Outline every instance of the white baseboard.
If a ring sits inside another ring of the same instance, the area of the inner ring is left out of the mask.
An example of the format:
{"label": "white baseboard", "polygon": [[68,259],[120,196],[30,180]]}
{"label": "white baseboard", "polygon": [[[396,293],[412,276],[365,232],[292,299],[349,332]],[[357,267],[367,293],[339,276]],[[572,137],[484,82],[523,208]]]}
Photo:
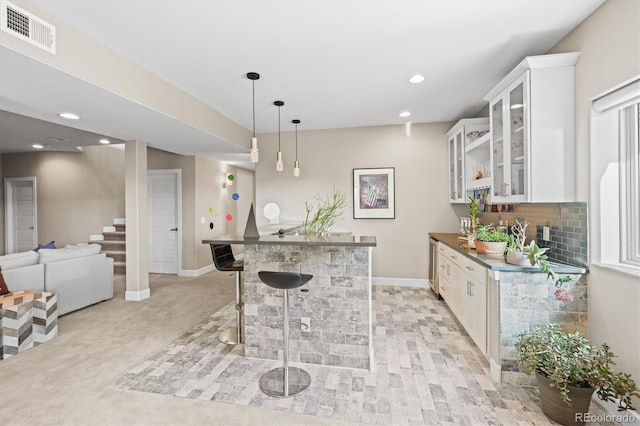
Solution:
{"label": "white baseboard", "polygon": [[493,381],[497,383],[501,383],[501,366],[492,359],[489,360],[490,368],[490,377]]}
{"label": "white baseboard", "polygon": [[372,285],[389,286],[404,286],[409,287],[428,288],[428,280],[426,279],[397,278],[380,277],[372,277]]}
{"label": "white baseboard", "polygon": [[126,218],[114,218],[113,223],[113,225],[126,225]]}
{"label": "white baseboard", "polygon": [[102,230],[103,233],[112,232],[116,232],[116,230],[115,226],[104,226]]}
{"label": "white baseboard", "polygon": [[125,300],[130,301],[140,301],[150,297],[150,290],[148,287],[147,289],[139,291],[126,291],[125,294]]}
{"label": "white baseboard", "polygon": [[205,267],[196,270],[190,269],[180,269],[178,273],[178,276],[187,277],[197,277],[203,275],[216,269],[214,264],[212,264]]}
{"label": "white baseboard", "polygon": [[101,234],[93,234],[95,235],[90,235],[90,241],[100,241],[104,240],[104,236]]}

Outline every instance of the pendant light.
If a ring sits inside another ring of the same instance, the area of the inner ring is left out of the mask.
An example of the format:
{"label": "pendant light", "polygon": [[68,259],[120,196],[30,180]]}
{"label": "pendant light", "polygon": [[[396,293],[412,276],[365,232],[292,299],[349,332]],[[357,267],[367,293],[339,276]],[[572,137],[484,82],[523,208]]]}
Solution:
{"label": "pendant light", "polygon": [[281,149],[281,142],[280,119],[280,114],[281,108],[284,104],[284,102],[282,101],[275,101],[274,103],[278,108],[278,149],[277,156],[276,169],[279,173],[283,171],[283,165]]}
{"label": "pendant light", "polygon": [[246,74],[248,79],[252,80],[252,101],[253,123],[253,128],[252,143],[250,152],[251,162],[256,164],[259,160],[259,151],[257,147],[257,140],[255,130],[255,80],[259,80],[260,76],[257,72],[250,72]]}
{"label": "pendant light", "polygon": [[300,173],[298,157],[298,125],[301,121],[299,119],[295,119],[291,121],[293,122],[291,123],[295,124],[295,153],[294,169],[293,173],[294,177],[299,177]]}

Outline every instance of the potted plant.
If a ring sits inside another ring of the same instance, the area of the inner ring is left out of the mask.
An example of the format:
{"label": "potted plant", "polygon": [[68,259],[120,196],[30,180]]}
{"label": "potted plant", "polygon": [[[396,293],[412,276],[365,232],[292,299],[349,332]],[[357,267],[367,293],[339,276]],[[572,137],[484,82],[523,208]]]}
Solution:
{"label": "potted plant", "polygon": [[488,225],[479,225],[476,229],[476,238],[475,245],[477,253],[480,254],[496,257],[500,257],[504,255],[507,243],[509,240],[508,234],[502,231],[499,231],[494,228],[493,223]]}
{"label": "potted plant", "polygon": [[477,199],[469,196],[469,202],[467,205],[469,212],[469,220],[470,218],[469,231],[467,237],[467,243],[469,248],[475,248],[476,230],[479,224],[479,220],[478,215],[480,212],[480,201]]}
{"label": "potted plant", "polygon": [[512,264],[523,266],[539,267],[541,271],[547,274],[547,279],[554,279],[556,288],[555,293],[556,299],[565,302],[573,301],[573,297],[562,285],[570,281],[571,277],[567,275],[563,277],[558,278],[551,268],[546,253],[549,248],[540,248],[533,239],[528,245],[525,244],[526,240],[526,229],[529,223],[525,220],[521,223],[517,218],[515,223],[511,228],[512,232],[509,238],[506,250],[507,251],[506,262]]}
{"label": "potted plant", "polygon": [[583,417],[575,414],[588,412],[591,397],[594,391],[602,401],[618,402],[618,410],[633,410],[632,397],[640,397],[640,392],[630,374],[614,372],[612,368],[614,355],[605,342],[599,346],[592,346],[588,339],[579,332],[565,333],[556,324],[547,324],[519,334],[516,339],[516,358],[522,370],[528,374],[535,373],[540,391],[543,412],[553,420],[565,425],[584,424]]}
{"label": "potted plant", "polygon": [[318,237],[322,237],[326,234],[342,215],[342,211],[348,204],[345,194],[340,190],[334,187],[332,196],[327,195],[325,196],[318,195],[314,198],[319,201],[316,211],[310,219],[313,206],[305,201],[306,215],[305,220],[303,224],[304,232],[306,236],[314,235]]}

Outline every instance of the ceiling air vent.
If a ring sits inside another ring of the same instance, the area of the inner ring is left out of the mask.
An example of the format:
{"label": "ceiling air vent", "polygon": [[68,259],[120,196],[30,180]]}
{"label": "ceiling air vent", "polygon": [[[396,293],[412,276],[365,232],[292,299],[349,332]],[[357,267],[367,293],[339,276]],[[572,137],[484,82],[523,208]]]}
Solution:
{"label": "ceiling air vent", "polygon": [[0,23],[2,31],[9,33],[24,40],[53,54],[56,54],[55,35],[55,27],[52,25],[21,8],[5,0],[0,0],[0,15],[1,21]]}

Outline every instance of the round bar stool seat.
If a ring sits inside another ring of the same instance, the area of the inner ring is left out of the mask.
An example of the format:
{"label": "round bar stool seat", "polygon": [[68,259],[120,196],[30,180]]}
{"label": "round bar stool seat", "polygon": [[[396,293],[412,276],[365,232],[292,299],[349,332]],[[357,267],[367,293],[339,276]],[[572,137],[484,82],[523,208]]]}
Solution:
{"label": "round bar stool seat", "polygon": [[288,315],[288,290],[297,288],[303,286],[313,278],[313,275],[287,272],[282,272],[260,271],[258,274],[261,281],[273,288],[284,290],[283,299],[283,314],[284,318],[283,325],[284,340],[283,359],[283,367],[279,367],[271,370],[261,376],[260,381],[260,388],[267,395],[278,398],[288,397],[292,397],[305,391],[310,385],[311,381],[311,377],[305,370],[295,367],[288,367],[288,336],[289,332]]}

